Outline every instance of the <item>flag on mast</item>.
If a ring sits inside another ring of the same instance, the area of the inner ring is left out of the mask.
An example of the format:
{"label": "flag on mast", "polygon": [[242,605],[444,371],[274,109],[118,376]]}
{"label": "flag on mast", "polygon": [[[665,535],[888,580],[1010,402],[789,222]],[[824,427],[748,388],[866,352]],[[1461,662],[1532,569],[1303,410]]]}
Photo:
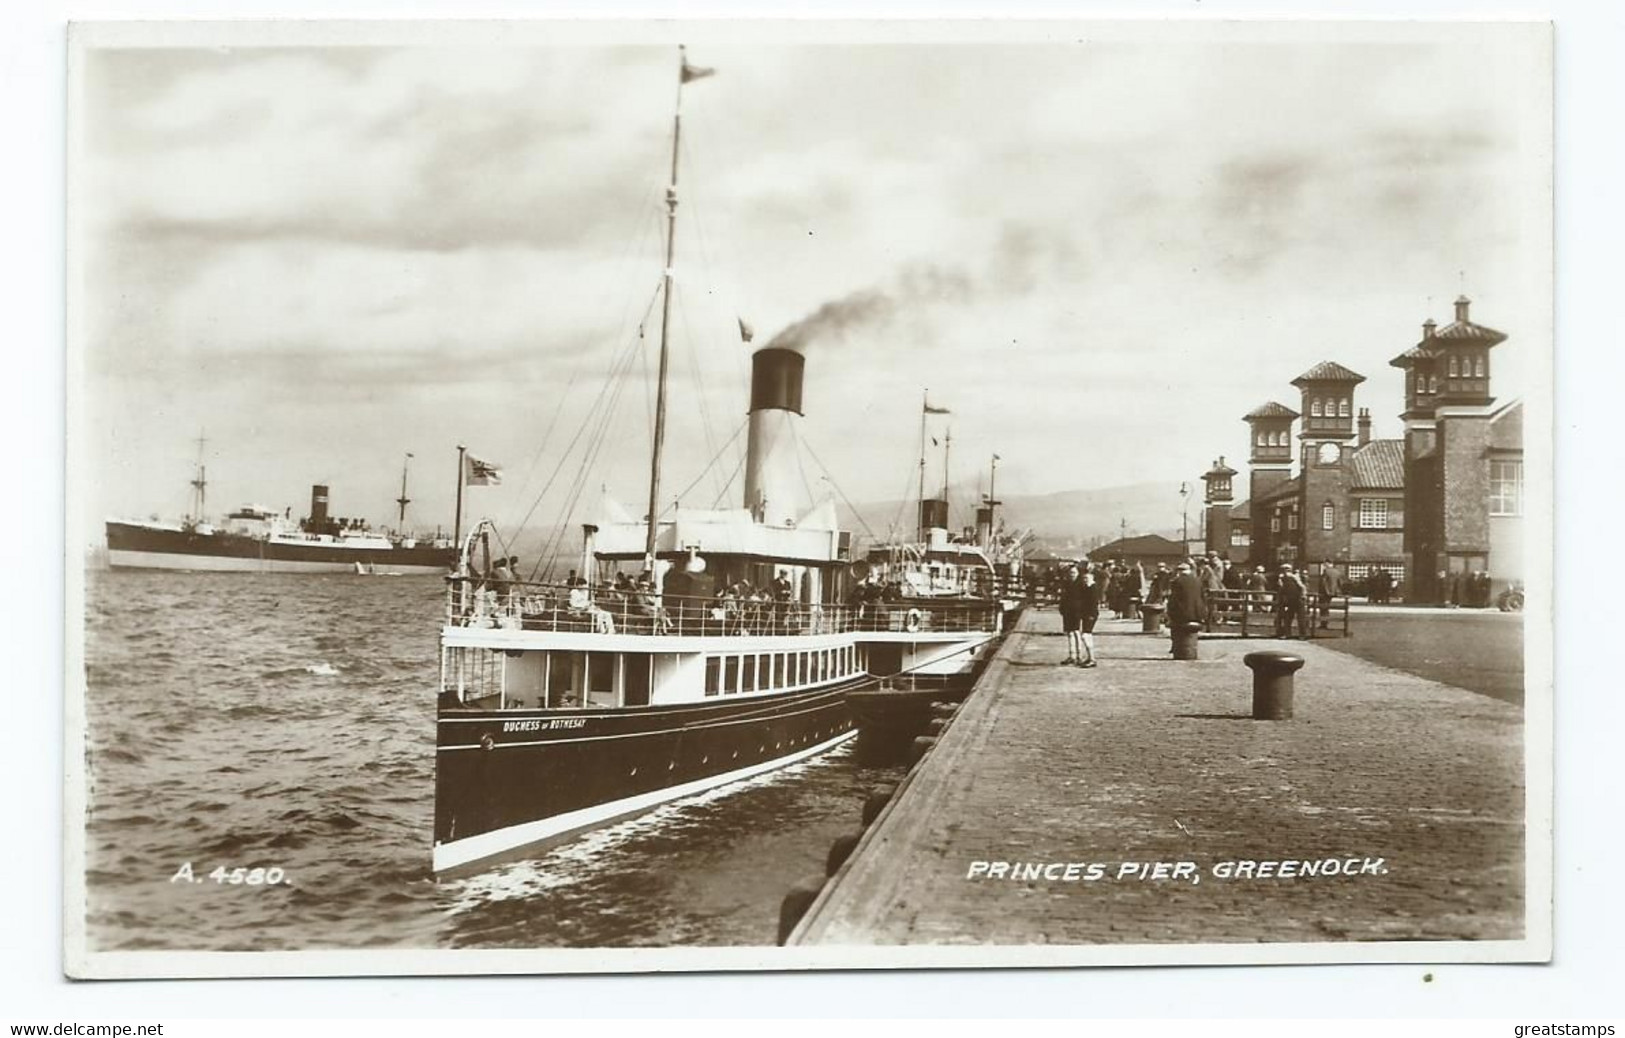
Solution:
{"label": "flag on mast", "polygon": [[932,405],[926,400],[923,406],[923,412],[926,414],[932,414],[943,415],[951,413],[949,409],[944,407],[937,407]]}
{"label": "flag on mast", "polygon": [[749,343],[753,340],[754,334],[754,328],[741,317],[736,318],[738,325],[741,338],[744,343]]}
{"label": "flag on mast", "polygon": [[499,465],[482,460],[469,453],[465,457],[465,484],[469,486],[481,486],[502,485],[502,471]]}
{"label": "flag on mast", "polygon": [[685,52],[682,59],[680,82],[684,84],[716,74],[715,68],[694,66],[688,63]]}

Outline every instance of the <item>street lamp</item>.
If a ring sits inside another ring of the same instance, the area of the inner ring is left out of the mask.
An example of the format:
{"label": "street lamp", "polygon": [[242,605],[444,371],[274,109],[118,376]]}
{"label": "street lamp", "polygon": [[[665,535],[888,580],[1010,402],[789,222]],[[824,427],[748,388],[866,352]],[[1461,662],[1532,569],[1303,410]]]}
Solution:
{"label": "street lamp", "polygon": [[1182,553],[1188,552],[1188,503],[1190,490],[1188,482],[1182,481],[1179,491],[1182,501],[1182,534],[1181,549]]}

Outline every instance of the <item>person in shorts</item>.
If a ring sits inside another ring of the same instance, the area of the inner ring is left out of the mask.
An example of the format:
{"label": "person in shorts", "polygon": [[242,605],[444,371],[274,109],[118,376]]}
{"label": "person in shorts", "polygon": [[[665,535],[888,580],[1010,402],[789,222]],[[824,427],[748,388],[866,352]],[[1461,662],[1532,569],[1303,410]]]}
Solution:
{"label": "person in shorts", "polygon": [[1068,654],[1065,664],[1078,664],[1082,662],[1083,645],[1081,627],[1081,622],[1089,589],[1076,562],[1068,566],[1058,591],[1058,607],[1061,615],[1063,632],[1067,638]]}
{"label": "person in shorts", "polygon": [[1079,666],[1089,668],[1096,667],[1093,638],[1093,633],[1099,614],[1102,588],[1092,565],[1086,563],[1082,573],[1083,592],[1081,609],[1078,615],[1078,639],[1082,657],[1073,661]]}

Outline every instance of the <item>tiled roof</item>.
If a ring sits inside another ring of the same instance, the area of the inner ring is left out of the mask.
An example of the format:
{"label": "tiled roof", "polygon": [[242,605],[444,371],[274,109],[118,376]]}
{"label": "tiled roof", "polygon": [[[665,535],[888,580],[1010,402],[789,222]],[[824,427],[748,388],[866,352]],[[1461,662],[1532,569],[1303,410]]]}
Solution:
{"label": "tiled roof", "polygon": [[1397,439],[1376,439],[1357,449],[1353,455],[1354,475],[1352,489],[1396,489],[1404,487],[1404,442]]}
{"label": "tiled roof", "polygon": [[1236,475],[1238,471],[1225,464],[1216,461],[1214,465],[1202,478],[1204,479],[1213,478],[1219,478]]}
{"label": "tiled roof", "polygon": [[1257,407],[1244,416],[1244,419],[1267,418],[1298,418],[1299,414],[1287,406],[1271,401]]}
{"label": "tiled roof", "polygon": [[1106,558],[1118,556],[1156,556],[1183,557],[1187,552],[1180,544],[1156,534],[1147,534],[1113,541],[1088,553],[1090,558]]}
{"label": "tiled roof", "polygon": [[1292,381],[1293,385],[1301,385],[1308,382],[1324,381],[1358,383],[1365,381],[1364,377],[1332,361],[1322,361]]}
{"label": "tiled roof", "polygon": [[1389,361],[1391,365],[1396,367],[1407,368],[1415,361],[1421,359],[1433,359],[1440,355],[1438,350],[1428,348],[1423,344],[1419,344]]}
{"label": "tiled roof", "polygon": [[1458,342],[1480,342],[1490,346],[1506,340],[1507,335],[1497,330],[1468,321],[1457,321],[1437,331],[1433,338],[1437,340],[1448,340]]}

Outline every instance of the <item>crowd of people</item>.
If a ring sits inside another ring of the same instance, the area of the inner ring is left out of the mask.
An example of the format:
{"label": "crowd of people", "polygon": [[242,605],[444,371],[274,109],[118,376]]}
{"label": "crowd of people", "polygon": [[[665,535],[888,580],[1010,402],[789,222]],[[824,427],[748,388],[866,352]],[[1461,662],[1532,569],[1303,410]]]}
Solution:
{"label": "crowd of people", "polygon": [[1312,624],[1328,627],[1333,600],[1345,595],[1344,580],[1332,561],[1324,561],[1313,575],[1308,568],[1282,562],[1273,572],[1261,564],[1247,569],[1216,553],[1182,560],[1171,567],[1162,562],[1149,571],[1142,563],[1073,561],[1051,575],[1049,586],[1059,609],[1069,646],[1064,664],[1090,668],[1097,665],[1093,634],[1103,607],[1122,619],[1139,617],[1142,610],[1155,610],[1174,631],[1186,623],[1196,622],[1211,630],[1227,604],[1238,600],[1228,592],[1255,592],[1254,603],[1272,611],[1276,638],[1310,638]]}

